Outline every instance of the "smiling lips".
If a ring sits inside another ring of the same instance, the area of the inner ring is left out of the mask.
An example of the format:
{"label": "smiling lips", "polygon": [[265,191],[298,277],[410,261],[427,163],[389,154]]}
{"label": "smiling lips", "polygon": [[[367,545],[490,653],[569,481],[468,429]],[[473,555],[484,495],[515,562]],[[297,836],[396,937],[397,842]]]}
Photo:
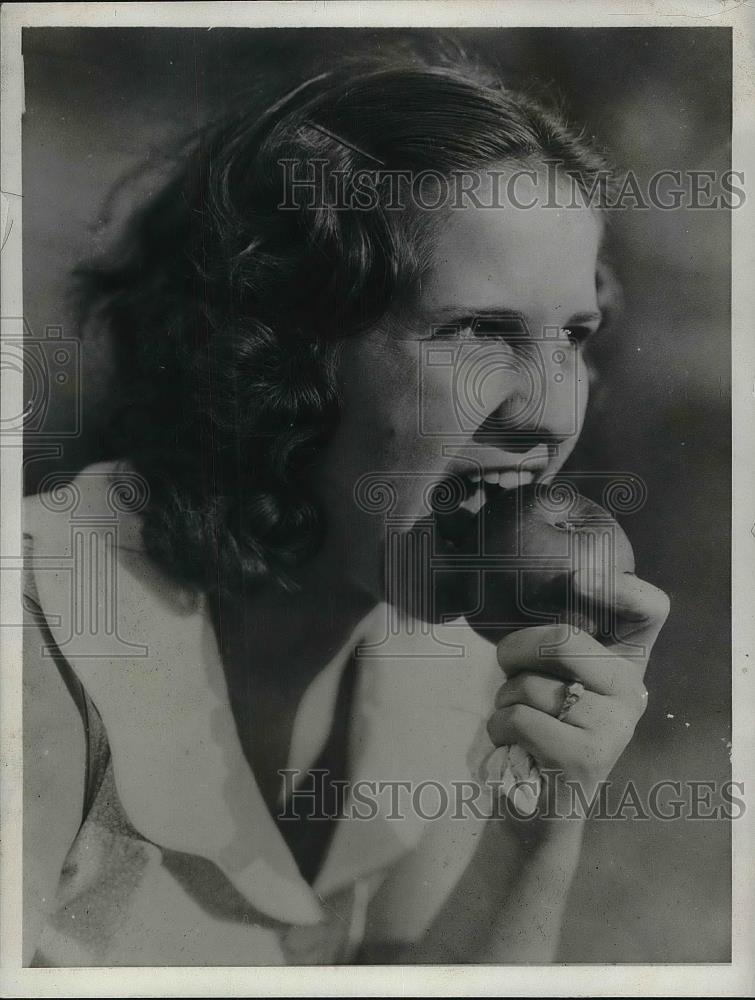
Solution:
{"label": "smiling lips", "polygon": [[474,493],[484,484],[496,486],[503,490],[513,490],[532,484],[545,472],[551,457],[550,449],[542,442],[525,454],[516,454],[494,449],[481,449],[456,457],[449,467],[449,474],[461,477],[470,487],[469,492]]}

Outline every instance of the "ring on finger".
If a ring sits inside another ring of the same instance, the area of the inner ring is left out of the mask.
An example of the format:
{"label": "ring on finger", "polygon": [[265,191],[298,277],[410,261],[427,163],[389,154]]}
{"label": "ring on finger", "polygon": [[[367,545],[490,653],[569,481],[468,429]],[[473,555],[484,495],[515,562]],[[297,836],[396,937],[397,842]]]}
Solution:
{"label": "ring on finger", "polygon": [[566,721],[568,715],[572,708],[578,703],[585,691],[584,685],[578,681],[574,681],[565,686],[563,700],[557,716],[558,721]]}

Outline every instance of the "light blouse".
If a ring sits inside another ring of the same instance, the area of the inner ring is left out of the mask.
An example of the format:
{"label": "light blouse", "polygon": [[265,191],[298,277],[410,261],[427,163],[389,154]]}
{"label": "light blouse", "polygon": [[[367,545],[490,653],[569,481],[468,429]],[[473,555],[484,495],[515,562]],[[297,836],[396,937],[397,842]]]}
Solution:
{"label": "light blouse", "polygon": [[[481,763],[492,747],[485,728],[501,678],[493,648],[463,626],[396,622],[391,609],[382,604],[360,625],[354,641],[315,678],[301,700],[294,724],[288,768],[307,770],[328,738],[340,676],[351,655],[356,655],[358,672],[349,729],[349,778],[344,815],[338,819],[323,863],[312,885],[304,879],[257,786],[238,737],[207,600],[191,596],[165,577],[143,551],[139,516],[124,499],[124,466],[109,462],[88,466],[69,484],[24,500],[26,638],[24,670],[59,670],[79,710],[88,748],[81,825],[69,851],[31,964],[39,966],[88,966],[336,964],[354,962],[363,943],[412,940],[428,927],[472,857],[481,820],[467,814],[450,819],[460,783],[478,780]],[[410,889],[412,859],[432,860],[437,855],[437,875]],[[439,787],[446,790],[448,807],[441,816]]]}

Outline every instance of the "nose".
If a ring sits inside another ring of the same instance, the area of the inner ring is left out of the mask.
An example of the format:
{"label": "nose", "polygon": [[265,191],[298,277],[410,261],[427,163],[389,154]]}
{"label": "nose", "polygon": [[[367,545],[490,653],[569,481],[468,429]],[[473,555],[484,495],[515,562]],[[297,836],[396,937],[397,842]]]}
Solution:
{"label": "nose", "polygon": [[518,377],[512,384],[511,369],[501,381],[500,396],[495,407],[480,425],[474,436],[478,440],[495,440],[498,446],[514,451],[525,451],[541,442],[557,446],[580,433],[587,401],[588,377],[577,347],[572,343],[567,332],[559,329],[558,334],[529,342],[516,349]]}

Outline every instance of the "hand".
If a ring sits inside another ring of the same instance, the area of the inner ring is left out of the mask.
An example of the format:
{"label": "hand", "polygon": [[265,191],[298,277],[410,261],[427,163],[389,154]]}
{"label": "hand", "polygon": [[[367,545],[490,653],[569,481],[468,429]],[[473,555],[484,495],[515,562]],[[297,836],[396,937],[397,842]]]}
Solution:
{"label": "hand", "polygon": [[[518,743],[533,756],[540,766],[561,772],[563,779],[579,782],[590,796],[598,783],[606,779],[628,743],[647,705],[647,693],[643,680],[652,647],[670,611],[667,594],[631,573],[617,574],[610,602],[616,617],[615,641],[602,644],[586,632],[564,625],[528,627],[509,634],[497,645],[498,662],[508,678],[496,696],[495,711],[488,723],[488,733],[496,746]],[[562,720],[557,718],[562,708],[567,684],[577,680],[584,685],[584,692]],[[610,601],[601,595],[600,580],[591,593],[575,573],[574,586],[587,599],[606,605]]]}

